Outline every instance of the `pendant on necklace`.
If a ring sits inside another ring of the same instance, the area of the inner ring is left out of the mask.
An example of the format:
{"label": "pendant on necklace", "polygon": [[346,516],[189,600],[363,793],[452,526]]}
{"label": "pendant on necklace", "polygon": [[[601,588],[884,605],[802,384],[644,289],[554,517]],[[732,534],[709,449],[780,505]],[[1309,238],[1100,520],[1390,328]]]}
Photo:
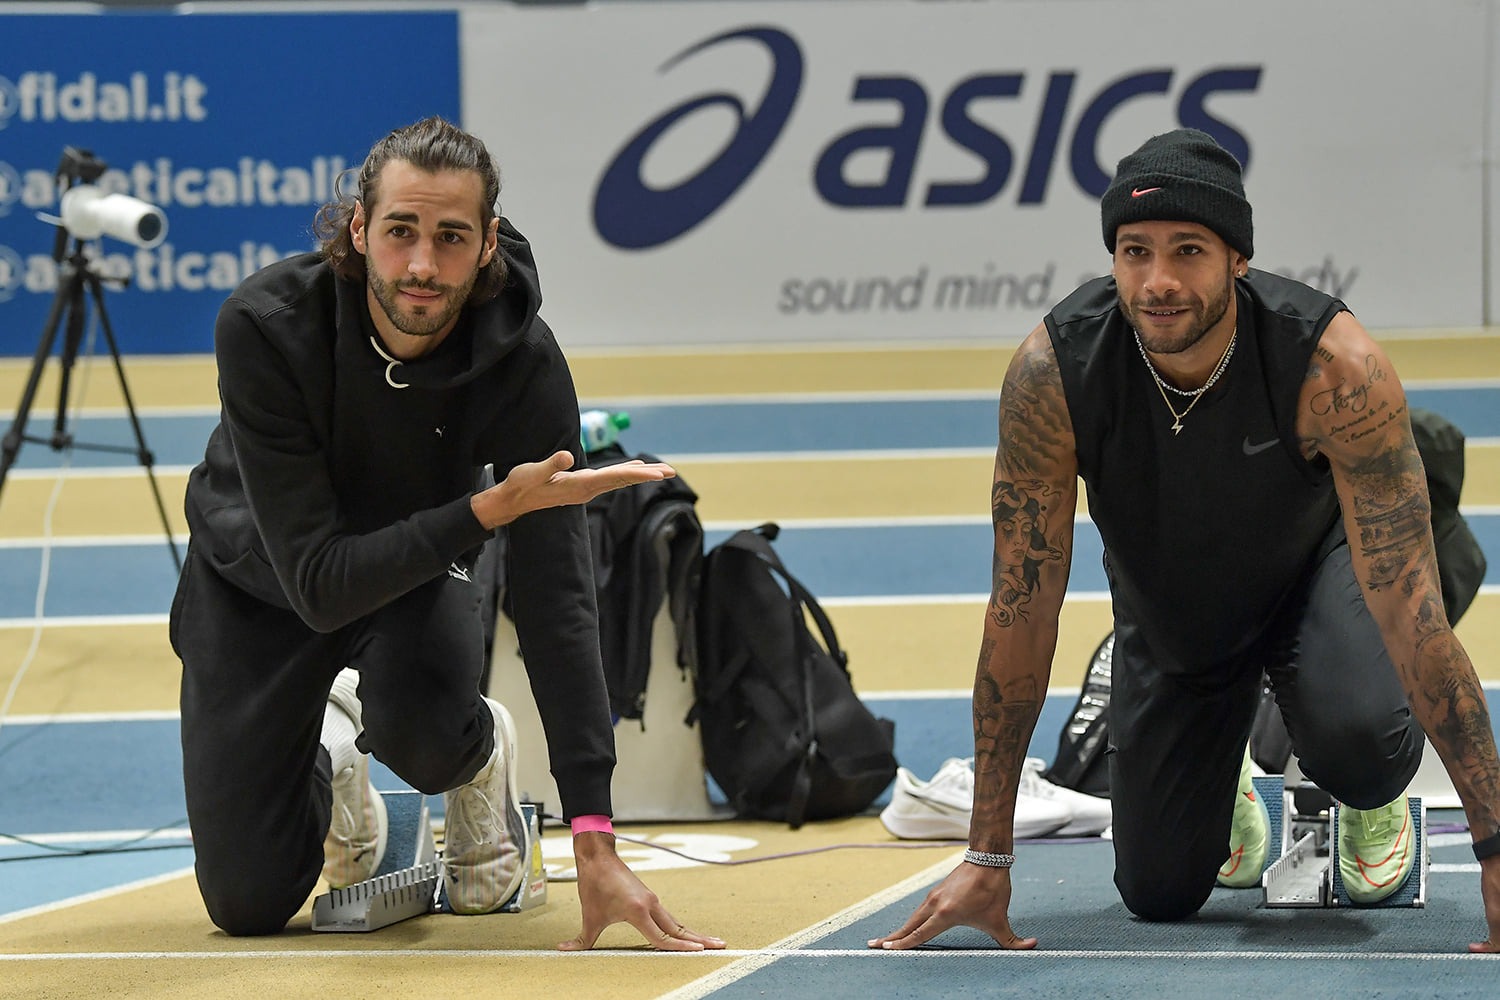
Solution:
{"label": "pendant on necklace", "polygon": [[1179,419],[1176,419],[1171,426],[1174,435],[1179,434],[1183,427]]}

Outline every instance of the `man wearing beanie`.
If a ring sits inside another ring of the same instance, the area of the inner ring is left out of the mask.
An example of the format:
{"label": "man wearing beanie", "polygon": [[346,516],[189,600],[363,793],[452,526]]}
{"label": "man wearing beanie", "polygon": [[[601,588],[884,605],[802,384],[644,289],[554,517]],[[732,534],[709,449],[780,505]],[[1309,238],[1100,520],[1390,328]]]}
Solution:
{"label": "man wearing beanie", "polygon": [[1113,255],[1112,275],[1087,282],[1057,304],[1014,354],[1003,384],[993,495],[1021,493],[1041,512],[1025,559],[1036,566],[1027,589],[1014,587],[1012,525],[996,511],[995,576],[974,689],[975,803],[965,859],[899,929],[870,946],[910,949],[959,924],[980,928],[1006,948],[1034,947],[1010,927],[1012,821],[1025,754],[1047,687],[1071,557],[1079,478],[1104,546],[1115,619],[1109,726],[1115,884],[1129,910],[1147,920],[1181,920],[1200,910],[1216,884],[1258,887],[1267,852],[1267,817],[1250,781],[1247,743],[1264,676],[1269,678],[1302,772],[1340,802],[1340,876],[1353,902],[1374,903],[1396,891],[1410,875],[1416,850],[1405,790],[1419,766],[1424,731],[1445,763],[1466,812],[1480,868],[1488,936],[1473,951],[1500,951],[1500,767],[1480,684],[1445,612],[1430,523],[1431,505],[1402,387],[1387,355],[1341,302],[1299,282],[1250,268],[1254,228],[1238,161],[1205,132],[1182,129],[1152,138],[1122,160],[1101,204],[1104,244]]}

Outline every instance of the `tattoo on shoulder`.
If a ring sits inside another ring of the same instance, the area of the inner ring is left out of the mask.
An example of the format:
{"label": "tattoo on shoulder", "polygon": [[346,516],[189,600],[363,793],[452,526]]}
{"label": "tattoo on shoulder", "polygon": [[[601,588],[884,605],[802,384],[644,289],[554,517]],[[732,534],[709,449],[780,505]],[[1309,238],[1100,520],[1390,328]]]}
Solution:
{"label": "tattoo on shoulder", "polygon": [[1363,413],[1369,405],[1369,394],[1373,385],[1386,380],[1387,374],[1372,354],[1365,359],[1364,378],[1353,384],[1342,378],[1338,386],[1314,394],[1310,404],[1313,414],[1321,416],[1331,413],[1346,416],[1353,416]]}
{"label": "tattoo on shoulder", "polygon": [[1313,416],[1326,420],[1326,433],[1332,439],[1346,445],[1353,445],[1373,435],[1386,431],[1405,417],[1408,408],[1402,402],[1387,395],[1372,395],[1372,390],[1388,379],[1388,373],[1372,355],[1365,358],[1363,377],[1356,381],[1340,378],[1339,385],[1313,393],[1308,407]]}
{"label": "tattoo on shoulder", "polygon": [[1063,438],[1069,428],[1066,405],[1056,358],[1050,351],[1033,350],[1017,356],[1004,381],[1000,401],[1000,437],[1009,467],[1017,474],[1040,475],[1054,463],[1059,450],[1065,446]]}
{"label": "tattoo on shoulder", "polygon": [[1026,608],[1037,591],[1043,563],[1063,561],[1065,554],[1059,543],[1048,538],[1051,516],[1072,516],[1055,508],[1063,495],[1040,480],[1021,480],[1016,482],[996,481],[992,494],[992,515],[996,538],[993,571],[993,587],[989,613],[996,626],[1007,627],[1027,617]]}

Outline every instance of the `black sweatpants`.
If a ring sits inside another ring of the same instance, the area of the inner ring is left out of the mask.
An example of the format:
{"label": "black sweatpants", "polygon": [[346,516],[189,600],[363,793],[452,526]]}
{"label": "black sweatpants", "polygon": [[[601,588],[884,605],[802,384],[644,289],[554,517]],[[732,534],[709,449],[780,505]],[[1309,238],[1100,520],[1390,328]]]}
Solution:
{"label": "black sweatpants", "polygon": [[1267,673],[1303,774],[1339,801],[1360,809],[1389,803],[1407,787],[1419,765],[1424,740],[1354,576],[1342,527],[1337,524],[1322,546],[1304,591],[1294,596],[1253,653],[1204,675],[1169,675],[1158,670],[1138,627],[1117,606],[1109,721],[1112,749],[1109,772],[1117,887],[1128,909],[1150,920],[1175,920],[1194,914],[1208,898],[1227,855],[1234,800],[1244,750],[1260,695],[1262,671]]}
{"label": "black sweatpants", "polygon": [[222,579],[190,545],[172,609],[170,639],[183,664],[181,720],[186,802],[195,847],[197,880],[210,917],[222,930],[238,935],[277,933],[306,901],[319,876],[331,811],[331,761],[319,741],[328,692],[337,673],[345,666],[359,670],[364,731],[357,743],[418,791],[433,795],[464,784],[486,763],[495,743],[492,718],[479,690],[483,653],[480,585],[445,574],[361,620],[332,633],[315,633],[293,612],[264,603]]}

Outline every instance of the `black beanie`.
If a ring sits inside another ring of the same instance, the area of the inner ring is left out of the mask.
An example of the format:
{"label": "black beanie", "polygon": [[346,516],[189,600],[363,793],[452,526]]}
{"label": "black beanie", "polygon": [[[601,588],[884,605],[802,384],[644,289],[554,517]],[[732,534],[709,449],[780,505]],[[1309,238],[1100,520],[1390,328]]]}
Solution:
{"label": "black beanie", "polygon": [[1181,129],[1152,137],[1118,162],[1116,175],[1100,201],[1105,247],[1114,254],[1119,225],[1136,221],[1189,221],[1205,226],[1246,257],[1253,257],[1253,230],[1251,206],[1245,198],[1239,162],[1206,133],[1192,129]]}

